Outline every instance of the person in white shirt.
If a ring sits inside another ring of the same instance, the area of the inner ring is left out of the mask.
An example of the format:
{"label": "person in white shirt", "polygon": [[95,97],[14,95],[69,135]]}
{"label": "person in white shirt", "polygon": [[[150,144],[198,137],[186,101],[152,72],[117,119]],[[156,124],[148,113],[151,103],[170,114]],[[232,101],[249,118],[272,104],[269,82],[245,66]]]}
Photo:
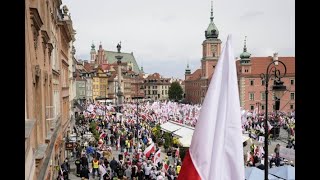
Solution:
{"label": "person in white shirt", "polygon": [[152,168],[150,164],[149,164],[144,168],[145,172],[145,177],[146,179],[150,179],[149,176],[150,178],[150,174],[151,168]]}

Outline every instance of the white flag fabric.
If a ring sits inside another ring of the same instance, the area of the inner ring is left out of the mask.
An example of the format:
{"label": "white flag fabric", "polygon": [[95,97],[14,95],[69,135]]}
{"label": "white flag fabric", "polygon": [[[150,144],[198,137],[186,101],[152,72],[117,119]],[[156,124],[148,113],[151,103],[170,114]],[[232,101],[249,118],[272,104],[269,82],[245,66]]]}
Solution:
{"label": "white flag fabric", "polygon": [[199,176],[198,178],[191,175],[192,171],[188,165],[185,158],[179,175],[178,180],[183,179],[187,180],[191,179],[212,180],[244,180],[244,161],[242,137],[241,118],[239,96],[236,69],[236,64],[231,45],[231,36],[229,35],[225,46],[218,61],[217,66],[211,81],[203,103],[193,136],[188,154],[191,158],[194,168]]}

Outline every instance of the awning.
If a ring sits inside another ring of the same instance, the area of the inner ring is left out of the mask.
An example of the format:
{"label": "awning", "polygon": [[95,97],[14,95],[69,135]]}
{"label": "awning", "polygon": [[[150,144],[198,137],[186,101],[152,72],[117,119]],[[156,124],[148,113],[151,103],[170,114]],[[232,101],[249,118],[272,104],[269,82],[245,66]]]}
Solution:
{"label": "awning", "polygon": [[161,125],[160,124],[161,130],[168,132],[173,132],[183,127],[176,124],[169,122],[167,122],[165,123]]}
{"label": "awning", "polygon": [[191,142],[193,133],[194,131],[193,129],[186,127],[181,127],[181,128],[173,133],[175,135],[180,137],[179,140],[182,146],[185,147],[190,147]]}

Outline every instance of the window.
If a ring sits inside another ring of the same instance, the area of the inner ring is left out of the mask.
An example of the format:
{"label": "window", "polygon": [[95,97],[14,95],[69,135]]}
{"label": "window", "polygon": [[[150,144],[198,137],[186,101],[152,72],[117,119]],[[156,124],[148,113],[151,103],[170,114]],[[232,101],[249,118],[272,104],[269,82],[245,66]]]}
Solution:
{"label": "window", "polygon": [[264,110],[265,108],[264,107],[266,106],[262,105],[261,104],[261,109]]}
{"label": "window", "polygon": [[273,105],[273,109],[274,111],[276,106],[274,105]]}
{"label": "window", "polygon": [[272,100],[275,100],[275,94],[276,93],[272,92]]}
{"label": "window", "polygon": [[290,106],[290,109],[293,109],[294,107],[294,105],[292,103]]}
{"label": "window", "polygon": [[254,93],[249,93],[249,100],[254,101]]}
{"label": "window", "polygon": [[250,105],[250,109],[253,110],[254,110],[254,105]]}
{"label": "window", "polygon": [[294,93],[290,93],[290,99],[293,100],[295,99],[295,94]]}
{"label": "window", "polygon": [[291,85],[294,85],[294,79],[291,79],[290,82]]}
{"label": "window", "polygon": [[265,100],[265,92],[261,92],[261,100]]}
{"label": "window", "polygon": [[168,94],[166,89],[165,92],[166,96]]}
{"label": "window", "polygon": [[164,90],[162,90],[162,95],[164,95]]}
{"label": "window", "polygon": [[250,80],[250,85],[253,86],[254,84],[254,80]]}
{"label": "window", "polygon": [[263,80],[261,80],[261,85],[265,85],[265,81]]}
{"label": "window", "polygon": [[150,90],[148,90],[148,94],[150,94]]}

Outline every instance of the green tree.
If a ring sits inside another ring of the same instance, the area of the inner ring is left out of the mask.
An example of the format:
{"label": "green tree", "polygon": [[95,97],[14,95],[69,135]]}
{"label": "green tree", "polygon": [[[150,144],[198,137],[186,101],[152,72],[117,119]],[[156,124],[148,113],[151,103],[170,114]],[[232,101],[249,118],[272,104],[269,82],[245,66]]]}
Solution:
{"label": "green tree", "polygon": [[169,98],[171,100],[181,100],[182,98],[183,92],[182,88],[178,82],[173,82],[173,84],[172,82],[168,92]]}

